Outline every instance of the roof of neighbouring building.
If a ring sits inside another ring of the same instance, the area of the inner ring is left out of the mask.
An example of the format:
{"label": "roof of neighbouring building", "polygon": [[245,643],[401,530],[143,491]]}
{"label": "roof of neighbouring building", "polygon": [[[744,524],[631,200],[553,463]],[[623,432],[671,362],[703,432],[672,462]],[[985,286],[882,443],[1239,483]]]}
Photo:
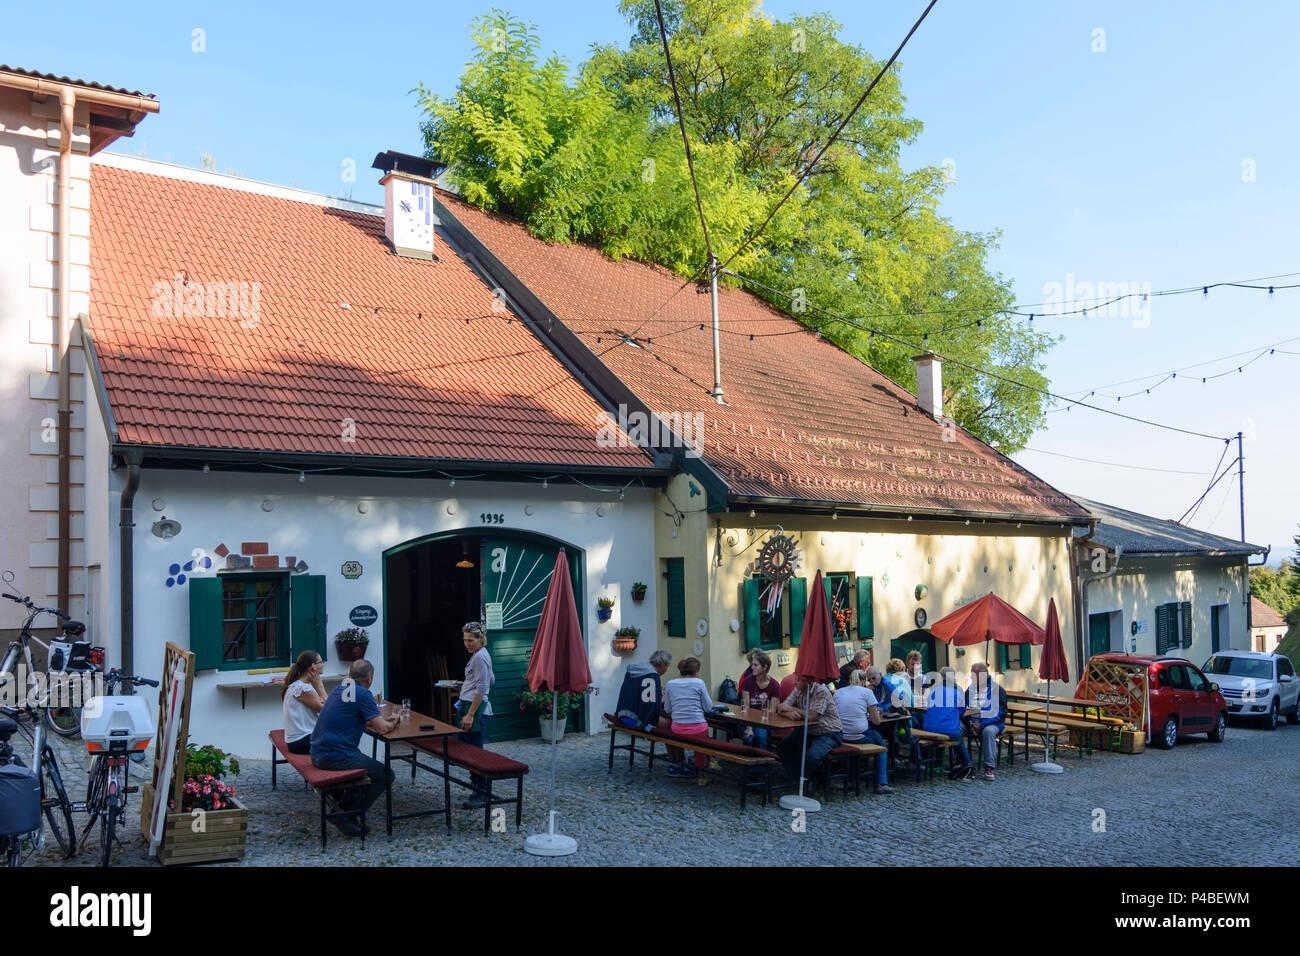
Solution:
{"label": "roof of neighbouring building", "polygon": [[[638,470],[652,467],[651,456],[637,447],[598,447],[596,438],[602,408],[546,346],[509,312],[463,259],[439,240],[433,262],[393,255],[385,241],[382,210],[285,189],[112,156],[92,172],[91,301],[88,325],[120,444],[318,455],[370,456]],[[185,282],[226,283],[241,307],[187,308],[168,291]]]}
{"label": "roof of neighbouring building", "polygon": [[[919,409],[916,396],[747,291],[720,287],[722,380],[727,406],[718,406],[710,395],[713,380],[709,298],[688,288],[676,295],[684,279],[667,269],[627,259],[617,261],[586,245],[541,242],[515,220],[481,211],[449,192],[438,192],[444,207],[560,320],[651,409],[661,416],[698,413],[703,417],[702,455],[728,486],[733,500],[773,500],[869,507],[887,510],[1078,520],[1086,513],[1065,495],[958,427],[949,431]],[[637,345],[620,344],[622,336],[634,337]]]}
{"label": "roof of neighbouring building", "polygon": [[1287,623],[1280,613],[1254,595],[1251,595],[1251,618],[1252,626],[1258,628],[1279,627],[1286,628]]}
{"label": "roof of neighbouring building", "polygon": [[1122,547],[1125,556],[1170,556],[1179,554],[1232,555],[1246,556],[1265,552],[1264,547],[1227,538],[1184,526],[1175,521],[1154,517],[1074,495],[1073,498],[1099,519],[1096,529],[1089,540],[1111,549]]}
{"label": "roof of neighbouring building", "polygon": [[64,76],[0,64],[0,73],[7,73],[55,82],[79,86],[114,93],[151,98],[155,98],[154,94],[146,94],[140,91],[121,88],[82,79],[75,79],[68,76]]}

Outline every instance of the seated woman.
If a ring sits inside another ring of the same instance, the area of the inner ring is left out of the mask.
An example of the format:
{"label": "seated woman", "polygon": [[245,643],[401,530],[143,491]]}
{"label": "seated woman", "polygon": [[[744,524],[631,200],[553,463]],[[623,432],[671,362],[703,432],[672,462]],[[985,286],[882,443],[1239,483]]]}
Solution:
{"label": "seated woman", "polygon": [[[705,716],[711,711],[713,704],[705,684],[698,676],[701,668],[700,661],[692,656],[678,662],[679,678],[668,681],[664,691],[664,708],[671,717],[670,730],[680,736],[697,737],[707,741],[709,728]],[[700,785],[704,785],[708,778],[698,772],[708,766],[708,756],[696,752],[694,756],[694,767],[683,763],[670,766],[667,773],[674,776],[695,776]]]}
{"label": "seated woman", "polygon": [[[748,692],[750,708],[761,710],[766,709],[769,705],[773,706],[782,699],[780,692],[780,683],[770,676],[771,658],[761,650],[755,649],[749,655],[751,673],[743,678],[738,689],[742,696]],[[747,724],[742,727],[743,742],[747,745],[766,748],[770,731],[768,726]]]}
{"label": "seated woman", "polygon": [[306,755],[310,753],[310,738],[327,696],[321,678],[324,666],[323,660],[317,652],[308,650],[301,653],[286,676],[282,692],[282,705],[285,740],[290,753]]}
{"label": "seated woman", "polygon": [[[885,746],[885,742],[877,728],[880,720],[880,709],[878,699],[870,687],[870,676],[867,670],[857,669],[849,674],[849,683],[835,692],[835,706],[839,713],[843,728],[842,740],[847,743],[868,743]],[[887,784],[888,761],[882,757],[876,760],[876,778],[874,793],[887,794],[894,792]]]}
{"label": "seated woman", "polygon": [[962,717],[966,710],[965,693],[956,683],[954,669],[945,666],[940,673],[940,682],[929,687],[926,698],[927,708],[924,719],[924,730],[944,735],[956,744],[956,752],[962,765],[954,770],[952,779],[973,779],[974,773],[970,756],[963,742]]}
{"label": "seated woman", "polygon": [[[904,712],[910,711],[915,705],[911,686],[906,676],[906,666],[901,659],[893,658],[888,663],[882,679],[886,686],[892,708]],[[911,733],[911,726],[919,726],[917,715],[912,715],[911,723],[901,722],[897,725],[896,734],[899,747],[906,747],[914,760],[916,755],[915,741]]]}

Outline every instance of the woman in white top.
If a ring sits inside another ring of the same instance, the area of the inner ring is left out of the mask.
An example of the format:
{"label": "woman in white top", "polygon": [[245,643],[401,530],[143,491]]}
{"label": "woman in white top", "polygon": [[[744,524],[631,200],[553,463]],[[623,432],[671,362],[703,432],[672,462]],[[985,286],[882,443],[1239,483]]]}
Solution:
{"label": "woman in white top", "polygon": [[[668,682],[664,690],[664,709],[671,717],[670,729],[674,735],[708,739],[708,727],[706,716],[713,706],[707,687],[698,676],[701,666],[699,660],[693,657],[688,657],[678,663],[680,677]],[[684,763],[670,765],[667,772],[671,775],[695,777],[702,786],[708,778],[698,772],[708,767],[709,756],[695,752],[693,765]]]}
{"label": "woman in white top", "polygon": [[[842,725],[844,742],[867,743],[885,746],[885,742],[877,728],[880,722],[880,702],[871,688],[873,679],[880,680],[880,670],[872,665],[864,670],[860,669],[850,672],[849,684],[835,691],[834,700]],[[879,754],[875,759],[876,778],[874,792],[878,794],[886,794],[894,792],[887,784],[888,759],[886,754]],[[888,688],[881,680],[881,688]]]}
{"label": "woman in white top", "polygon": [[[463,645],[470,656],[465,668],[465,680],[459,684],[459,699],[456,706],[462,731],[458,736],[459,740],[483,748],[487,740],[488,719],[492,714],[489,692],[495,681],[492,660],[486,648],[486,630],[480,622],[468,622],[462,628]],[[462,805],[466,808],[481,807],[486,803],[486,779],[471,773],[471,781],[475,787],[474,794]]]}
{"label": "woman in white top", "polygon": [[282,691],[285,740],[290,752],[297,754],[310,754],[310,738],[320,712],[327,696],[321,678],[324,666],[323,660],[317,652],[308,650],[302,652],[286,676]]}

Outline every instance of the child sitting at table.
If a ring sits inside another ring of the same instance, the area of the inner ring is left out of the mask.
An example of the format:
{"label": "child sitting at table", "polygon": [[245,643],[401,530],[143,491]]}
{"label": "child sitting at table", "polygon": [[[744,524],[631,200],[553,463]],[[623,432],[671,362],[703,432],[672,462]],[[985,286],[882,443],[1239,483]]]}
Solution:
{"label": "child sitting at table", "polygon": [[[709,728],[705,716],[712,710],[713,704],[705,684],[698,676],[701,666],[700,661],[692,656],[678,662],[679,678],[667,682],[664,693],[664,708],[671,718],[670,730],[676,735],[707,740]],[[674,776],[696,777],[699,784],[704,785],[708,778],[699,772],[708,767],[709,760],[707,755],[696,752],[694,756],[694,766],[685,763],[669,766],[668,773]]]}

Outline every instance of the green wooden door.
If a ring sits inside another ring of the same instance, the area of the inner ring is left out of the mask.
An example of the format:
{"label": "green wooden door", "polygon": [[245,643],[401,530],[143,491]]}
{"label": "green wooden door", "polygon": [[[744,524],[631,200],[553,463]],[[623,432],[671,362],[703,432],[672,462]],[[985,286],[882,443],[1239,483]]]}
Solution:
{"label": "green wooden door", "polygon": [[[501,627],[488,629],[488,649],[493,661],[495,681],[490,697],[493,713],[489,726],[489,740],[494,741],[530,738],[538,736],[538,720],[536,712],[520,712],[517,694],[526,687],[525,678],[551,576],[554,570],[558,548],[535,540],[503,538],[484,538],[482,548],[484,622],[494,621],[493,605],[500,605]],[[576,599],[581,601],[576,572],[577,555],[567,554]],[[570,714],[568,727],[571,731],[582,729],[582,714]]]}
{"label": "green wooden door", "polygon": [[927,674],[933,673],[936,669],[934,642],[934,637],[912,637],[905,635],[891,641],[890,656],[906,661],[907,655],[914,650],[920,652],[922,659],[922,673]]}
{"label": "green wooden door", "polygon": [[1211,621],[1211,635],[1212,653],[1217,653],[1220,649],[1221,636],[1220,631],[1220,614],[1221,606],[1212,606],[1210,615]]}
{"label": "green wooden door", "polygon": [[1089,618],[1090,644],[1090,656],[1107,653],[1111,650],[1110,619],[1110,614],[1091,614]]}

